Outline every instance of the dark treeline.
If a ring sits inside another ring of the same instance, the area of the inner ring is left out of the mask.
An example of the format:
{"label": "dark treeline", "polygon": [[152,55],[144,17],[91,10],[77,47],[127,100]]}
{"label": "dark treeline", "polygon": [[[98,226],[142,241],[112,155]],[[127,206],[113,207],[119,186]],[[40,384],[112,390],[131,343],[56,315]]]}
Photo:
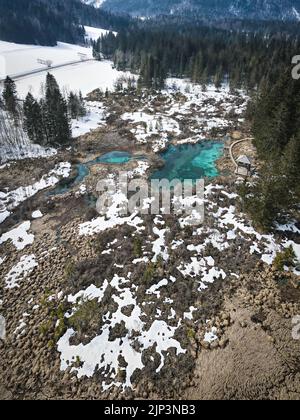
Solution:
{"label": "dark treeline", "polygon": [[218,85],[223,81],[229,80],[230,84],[233,88],[245,87],[250,89],[260,87],[266,82],[275,83],[279,74],[291,63],[291,57],[298,54],[300,50],[299,38],[291,35],[261,34],[254,32],[238,32],[219,29],[198,25],[191,27],[172,25],[166,25],[163,29],[148,23],[144,28],[135,26],[129,29],[120,31],[116,38],[112,34],[102,37],[94,46],[95,56],[99,56],[99,51],[107,58],[112,58],[117,68],[121,70],[129,69],[134,72],[140,72],[142,82],[146,88],[150,85],[161,86],[165,76],[188,77],[195,82],[205,84],[212,82]]}
{"label": "dark treeline", "polygon": [[273,227],[275,222],[281,222],[286,214],[296,213],[299,208],[300,194],[300,82],[292,78],[290,69],[281,74],[276,83],[272,86],[262,89],[253,103],[249,107],[249,116],[253,124],[254,143],[257,149],[258,154],[264,164],[260,172],[260,177],[251,185],[245,184],[242,189],[242,194],[244,201],[245,210],[249,212],[254,222],[260,227],[267,230]]}
{"label": "dark treeline", "polygon": [[56,45],[57,40],[68,42],[83,42],[84,38],[84,31],[71,13],[67,13],[67,8],[63,5],[60,6],[51,1],[47,2],[40,0],[27,1],[21,0],[0,0],[0,39],[6,41],[27,44]]}
{"label": "dark treeline", "polygon": [[121,10],[135,16],[153,17],[155,19],[159,18],[164,15],[167,16],[172,16],[179,20],[199,20],[211,22],[223,19],[230,21],[239,19],[244,20],[250,18],[254,20],[264,22],[272,19],[285,22],[290,21],[297,21],[295,10],[299,10],[300,5],[299,0],[190,0],[186,1],[180,0],[119,0],[106,0],[102,6],[105,10],[109,10],[117,13]]}
{"label": "dark treeline", "polygon": [[118,30],[127,26],[129,21],[128,17],[120,17],[84,4],[77,0],[31,0],[27,1],[21,0],[0,0],[0,39],[6,41],[26,44],[55,45],[59,41],[73,43],[83,43],[85,42],[83,25],[92,25],[106,29]]}

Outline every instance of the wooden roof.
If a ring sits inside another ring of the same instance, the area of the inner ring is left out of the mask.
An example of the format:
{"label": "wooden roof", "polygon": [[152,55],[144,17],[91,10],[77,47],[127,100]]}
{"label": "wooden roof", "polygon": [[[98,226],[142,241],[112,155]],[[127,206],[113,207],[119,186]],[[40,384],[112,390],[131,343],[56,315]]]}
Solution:
{"label": "wooden roof", "polygon": [[251,165],[251,161],[250,158],[245,155],[241,155],[237,160],[237,163],[240,164]]}

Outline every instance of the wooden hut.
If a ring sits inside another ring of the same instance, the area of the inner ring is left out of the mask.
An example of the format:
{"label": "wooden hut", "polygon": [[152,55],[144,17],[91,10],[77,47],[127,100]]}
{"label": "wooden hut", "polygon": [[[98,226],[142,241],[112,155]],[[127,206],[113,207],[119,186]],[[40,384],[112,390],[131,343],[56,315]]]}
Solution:
{"label": "wooden hut", "polygon": [[252,170],[252,165],[251,161],[249,157],[245,155],[241,155],[236,161],[237,166],[236,173],[238,175],[247,176],[251,176]]}

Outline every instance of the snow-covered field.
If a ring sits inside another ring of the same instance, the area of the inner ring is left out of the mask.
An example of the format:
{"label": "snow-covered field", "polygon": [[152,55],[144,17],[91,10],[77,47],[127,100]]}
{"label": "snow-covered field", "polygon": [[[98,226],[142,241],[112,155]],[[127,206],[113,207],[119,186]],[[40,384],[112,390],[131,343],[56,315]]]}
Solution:
{"label": "snow-covered field", "polygon": [[216,129],[218,136],[222,137],[234,127],[244,122],[243,113],[246,108],[249,98],[244,91],[231,92],[228,83],[217,89],[213,84],[207,85],[205,90],[201,85],[193,84],[189,80],[172,78],[168,78],[162,94],[165,102],[160,102],[159,95],[150,96],[139,108],[135,107],[131,112],[126,112],[121,116],[122,120],[127,121],[131,131],[137,142],[142,144],[151,143],[152,150],[156,153],[165,148],[171,137],[176,140],[177,144],[194,143],[206,138],[214,138],[217,134],[211,135],[211,130]]}
{"label": "snow-covered field", "polygon": [[159,115],[152,116],[143,112],[137,112],[133,113],[125,113],[122,117],[123,120],[128,120],[134,124],[137,124],[137,129],[132,130],[139,142],[146,142],[146,138],[154,134],[158,134],[160,133],[163,137],[168,132],[173,132],[177,134],[180,134],[179,124],[175,121],[169,118]]}
{"label": "snow-covered field", "polygon": [[[98,40],[100,37],[109,33],[109,31],[104,29],[96,28],[88,26],[85,26],[86,36],[87,39]],[[115,35],[117,35],[117,32],[111,32]]]}
{"label": "snow-covered field", "polygon": [[23,250],[26,246],[31,245],[34,241],[34,235],[27,232],[30,230],[31,225],[30,221],[26,221],[19,226],[17,228],[13,229],[0,237],[0,245],[8,241],[11,241],[17,250]]}
{"label": "snow-covered field", "polygon": [[35,70],[47,69],[46,65],[39,64],[37,60],[51,60],[53,66],[81,60],[79,54],[85,54],[87,58],[92,58],[92,49],[83,47],[76,45],[68,44],[59,42],[55,47],[40,46],[34,45],[25,45],[12,43],[8,42],[0,41],[0,54],[5,63],[5,73],[12,76]]}
{"label": "snow-covered field", "polygon": [[94,102],[90,101],[85,104],[87,112],[86,116],[75,119],[72,120],[72,133],[74,138],[78,137],[98,128],[104,124],[105,124],[105,118],[107,115],[105,108],[101,102]]}
{"label": "snow-covered field", "polygon": [[[112,68],[112,63],[108,61],[104,61],[100,62],[96,61],[89,61],[71,65],[66,67],[51,70],[50,73],[54,75],[61,88],[70,91],[77,91],[81,90],[82,94],[85,95],[94,90],[100,88],[105,91],[106,89],[113,90],[115,81],[121,76],[124,75],[128,76],[129,74],[117,71],[118,70]],[[26,96],[29,90],[36,96],[40,96],[41,92],[41,86],[44,85],[46,73],[39,73],[39,74],[28,76],[16,82],[18,92],[21,98]]]}
{"label": "snow-covered field", "polygon": [[[58,66],[79,61],[84,54],[84,59],[92,59],[92,48],[86,47],[59,42],[57,46],[53,47],[47,47],[32,45],[24,45],[0,41],[0,79],[5,78],[7,74],[12,77],[38,70],[45,70],[45,71],[23,77],[16,81],[19,97],[24,98],[30,90],[36,96],[40,96],[42,91],[40,87],[44,84],[47,71],[50,71],[54,75],[62,89],[72,90],[77,91],[81,90],[84,95],[97,88],[106,89],[113,89],[116,79],[125,74],[112,68],[112,63],[108,61],[92,61],[80,62],[68,65],[64,67],[49,69],[44,65],[38,63],[39,59],[52,61],[52,66]],[[86,27],[88,38],[96,39],[99,36],[108,32],[108,31],[96,28]]]}

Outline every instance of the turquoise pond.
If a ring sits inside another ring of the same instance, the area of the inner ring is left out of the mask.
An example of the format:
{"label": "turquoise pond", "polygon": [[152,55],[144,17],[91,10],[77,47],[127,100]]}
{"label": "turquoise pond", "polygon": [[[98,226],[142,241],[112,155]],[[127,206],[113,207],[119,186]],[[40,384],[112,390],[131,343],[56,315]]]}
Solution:
{"label": "turquoise pond", "polygon": [[[216,161],[222,156],[223,150],[223,142],[217,141],[205,141],[195,144],[188,144],[176,146],[170,145],[167,150],[160,155],[166,164],[161,169],[156,171],[152,174],[151,179],[166,179],[171,180],[178,179],[182,180],[187,179],[193,180],[200,179],[205,177],[212,178],[220,175],[216,166]],[[59,195],[64,194],[83,182],[85,178],[89,175],[91,166],[101,163],[106,164],[123,164],[135,159],[142,160],[146,158],[142,156],[133,156],[129,153],[120,151],[114,151],[100,156],[93,160],[86,163],[82,163],[75,165],[76,172],[76,176],[67,179],[63,179],[48,195]]]}
{"label": "turquoise pond", "polygon": [[83,182],[85,178],[89,175],[91,166],[101,163],[106,164],[123,164],[128,162],[134,158],[129,153],[120,151],[114,151],[109,153],[102,155],[93,160],[88,162],[75,165],[76,172],[76,176],[67,179],[63,179],[48,195],[59,195],[64,194]]}
{"label": "turquoise pond", "polygon": [[195,144],[185,144],[176,146],[172,145],[160,155],[165,162],[164,167],[154,172],[151,177],[153,179],[165,179],[172,180],[177,179],[182,180],[186,179],[195,180],[206,177],[211,178],[218,176],[219,172],[216,166],[216,162],[222,155],[224,146],[223,142],[217,141],[205,141]]}
{"label": "turquoise pond", "polygon": [[97,158],[91,162],[88,163],[91,164],[104,163],[111,164],[121,164],[129,162],[132,158],[131,154],[130,154],[126,152],[117,151],[113,151],[113,152],[108,153]]}

